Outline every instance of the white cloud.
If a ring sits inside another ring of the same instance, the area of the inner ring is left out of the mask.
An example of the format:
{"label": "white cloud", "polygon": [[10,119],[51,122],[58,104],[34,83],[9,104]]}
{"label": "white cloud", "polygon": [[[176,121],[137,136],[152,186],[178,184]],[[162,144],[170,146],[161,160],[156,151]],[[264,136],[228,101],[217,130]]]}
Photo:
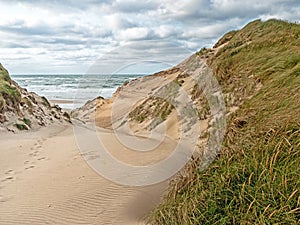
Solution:
{"label": "white cloud", "polygon": [[[189,0],[185,1],[175,0],[147,0],[143,1],[133,0],[88,0],[84,1],[76,0],[56,1],[30,0],[26,1],[18,0],[1,0],[0,5],[1,10],[0,19],[0,61],[14,73],[29,73],[34,72],[61,73],[70,72],[83,73],[98,58],[118,47],[134,42],[134,45],[130,45],[133,50],[125,49],[130,53],[125,56],[132,59],[145,56],[145,48],[149,58],[159,55],[178,61],[180,57],[185,57],[178,51],[178,45],[194,52],[203,46],[210,46],[223,34],[229,30],[240,28],[248,22],[257,18],[267,19],[272,18],[287,19],[291,21],[300,21],[300,6],[297,0],[272,0],[268,1],[254,0]],[[120,52],[117,57],[123,58],[125,54]],[[166,41],[174,46],[166,47]],[[144,44],[149,41],[156,44]]]}
{"label": "white cloud", "polygon": [[146,39],[149,35],[151,30],[145,27],[135,27],[133,28],[126,29],[121,31],[120,34],[119,38],[122,40],[129,41],[135,40]]}

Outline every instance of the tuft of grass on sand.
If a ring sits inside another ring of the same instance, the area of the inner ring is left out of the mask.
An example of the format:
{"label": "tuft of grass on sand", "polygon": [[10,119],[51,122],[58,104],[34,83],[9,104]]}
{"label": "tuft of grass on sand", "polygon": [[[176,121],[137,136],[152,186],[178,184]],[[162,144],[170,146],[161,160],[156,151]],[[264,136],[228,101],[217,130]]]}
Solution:
{"label": "tuft of grass on sand", "polygon": [[271,20],[264,22],[257,20],[245,26],[242,30],[228,33],[214,47],[224,46],[213,56],[206,57],[203,51],[199,53],[200,57],[207,58],[208,64],[212,67],[224,93],[232,93],[233,99],[230,104],[239,106],[239,110],[231,114],[227,121],[227,131],[222,150],[220,154],[205,172],[200,173],[197,168],[199,162],[195,160],[189,166],[188,173],[179,176],[172,183],[169,191],[162,204],[153,211],[149,218],[150,224],[275,224],[300,224],[300,96],[300,26],[283,21]]}
{"label": "tuft of grass on sand", "polygon": [[148,99],[141,104],[136,107],[131,111],[129,115],[130,117],[131,118],[139,123],[141,123],[148,119],[153,118],[158,118],[161,122],[165,120],[172,111],[174,108],[174,106],[168,102],[168,101],[158,97],[152,97]]}
{"label": "tuft of grass on sand", "polygon": [[25,118],[24,117],[22,121],[25,122],[23,123],[30,127],[31,125],[31,121],[29,119]]}
{"label": "tuft of grass on sand", "polygon": [[15,126],[16,127],[20,130],[22,131],[23,130],[28,130],[28,126],[27,126],[24,124],[16,123]]}

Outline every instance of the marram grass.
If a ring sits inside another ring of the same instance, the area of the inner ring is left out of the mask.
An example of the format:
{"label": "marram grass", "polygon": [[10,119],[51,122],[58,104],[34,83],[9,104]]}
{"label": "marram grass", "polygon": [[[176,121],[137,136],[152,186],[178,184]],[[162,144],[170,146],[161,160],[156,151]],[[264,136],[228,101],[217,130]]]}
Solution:
{"label": "marram grass", "polygon": [[[223,37],[218,43],[219,45],[229,42],[215,56],[209,57],[205,56],[207,50],[202,50],[199,55],[207,58],[221,85],[223,91],[227,93],[231,92],[238,99],[245,99],[240,102],[236,99],[236,104],[240,104],[240,108],[228,118],[227,132],[220,155],[215,160],[206,171],[200,173],[197,169],[197,162],[192,162],[189,167],[188,172],[172,182],[169,192],[164,198],[163,203],[154,210],[148,219],[149,224],[168,224],[172,225],[195,224],[300,224],[300,26],[282,21],[272,20],[266,22],[254,21],[240,31],[231,32]],[[254,89],[259,82],[262,87],[258,90]]]}

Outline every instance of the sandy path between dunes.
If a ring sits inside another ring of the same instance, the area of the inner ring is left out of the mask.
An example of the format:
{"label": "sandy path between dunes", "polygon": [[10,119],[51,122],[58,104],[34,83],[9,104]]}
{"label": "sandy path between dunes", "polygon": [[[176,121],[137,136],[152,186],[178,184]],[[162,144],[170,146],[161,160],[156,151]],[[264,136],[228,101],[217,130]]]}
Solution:
{"label": "sandy path between dunes", "polygon": [[38,131],[19,134],[0,133],[0,224],[123,224],[144,224],[143,219],[158,202],[166,187],[166,182],[158,185],[138,188],[120,186],[101,177],[89,167],[82,157],[76,143],[72,126],[52,126]]}

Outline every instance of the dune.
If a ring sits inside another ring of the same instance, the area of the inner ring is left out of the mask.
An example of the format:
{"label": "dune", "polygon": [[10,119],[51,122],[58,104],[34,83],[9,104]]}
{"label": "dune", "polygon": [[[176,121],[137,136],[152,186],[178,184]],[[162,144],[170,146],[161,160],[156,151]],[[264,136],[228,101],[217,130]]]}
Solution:
{"label": "dune", "polygon": [[[201,154],[203,147],[207,141],[207,137],[200,137],[203,132],[213,128],[209,121],[203,104],[198,103],[199,94],[197,83],[191,76],[195,75],[205,79],[206,74],[200,72],[206,67],[202,60],[195,54],[180,64],[165,71],[133,80],[122,85],[116,92],[111,99],[97,98],[88,102],[80,108],[70,112],[71,117],[59,108],[57,114],[51,113],[58,107],[46,104],[51,123],[25,131],[12,132],[2,131],[0,138],[1,143],[0,160],[0,224],[123,224],[145,224],[149,214],[160,202],[168,187],[168,182],[187,164],[195,150]],[[106,148],[107,154],[98,150],[102,144]],[[113,161],[108,161],[105,154],[112,156]],[[41,103],[36,105],[37,109],[45,106]],[[9,109],[8,104],[4,111],[6,113]],[[214,95],[219,89],[213,89]],[[196,109],[200,111],[200,120]],[[103,172],[103,166],[108,168]],[[22,92],[27,94],[26,89]],[[195,108],[190,107],[194,104]]]}
{"label": "dune", "polygon": [[[124,117],[129,111],[128,107],[137,99],[141,99],[155,89],[159,89],[173,80],[178,74],[178,68],[161,76],[156,75],[142,78],[123,85],[114,95],[112,99],[105,99],[99,97],[71,113],[73,117],[72,123],[59,118],[64,118],[64,112],[59,109],[58,114],[51,113],[58,107],[48,104],[46,109],[43,104],[33,104],[38,110],[42,108],[52,122],[41,126],[29,126],[27,131],[19,131],[9,132],[5,125],[12,122],[8,120],[3,126],[0,137],[1,146],[0,157],[0,224],[123,224],[145,224],[145,218],[159,203],[168,185],[168,179],[164,179],[159,183],[154,182],[147,185],[123,185],[117,182],[106,179],[93,167],[94,160],[98,158],[100,153],[94,150],[100,143],[91,141],[90,137],[96,134],[114,158],[128,165],[135,166],[143,166],[152,165],[165,159],[173,152],[178,143],[180,130],[178,116],[174,111],[166,120],[166,127],[158,125],[154,137],[145,127],[149,121],[142,124],[130,119],[125,122],[131,130],[121,130],[122,135],[130,141],[136,138],[134,142],[140,143],[140,148],[152,147],[151,151],[144,152],[134,151],[119,141],[115,128],[120,125],[120,118]],[[88,145],[87,149],[81,148],[80,141]],[[27,91],[16,85],[19,90],[28,95]],[[111,117],[112,111],[117,112],[113,121]],[[3,112],[7,114],[9,109],[8,105]],[[16,111],[22,108],[16,103]],[[35,123],[34,117],[30,117],[32,122]],[[164,77],[163,84],[159,81]],[[18,120],[19,115],[14,112]],[[79,129],[81,134],[75,133]],[[136,184],[140,184],[137,179]]]}
{"label": "dune", "polygon": [[[1,143],[0,160],[0,224],[123,224],[145,224],[149,214],[160,202],[168,187],[168,183],[190,160],[193,153],[197,152],[197,156],[202,156],[207,137],[203,133],[216,130],[211,118],[223,116],[223,110],[212,109],[213,115],[209,115],[208,107],[202,100],[206,91],[218,98],[219,89],[213,86],[213,81],[202,92],[199,88],[198,79],[206,79],[210,74],[208,68],[200,57],[196,53],[173,68],[127,82],[118,89],[111,99],[97,98],[87,102],[84,106],[70,112],[71,116],[54,106],[42,98],[40,104],[31,104],[38,109],[47,109],[49,122],[33,129],[28,125],[28,131],[2,132],[0,138]],[[16,101],[16,109],[23,110],[22,104]],[[6,100],[4,110],[5,114],[10,108]],[[16,120],[21,120],[19,114],[15,113]],[[100,152],[102,144],[107,152]],[[29,114],[30,118],[34,122],[36,118]],[[109,161],[106,155],[111,157],[114,161]],[[24,94],[28,92],[19,88]]]}
{"label": "dune", "polygon": [[[229,32],[211,49],[204,48],[178,65],[168,70],[127,82],[118,89],[111,99],[97,98],[88,102],[80,108],[70,112],[72,119],[58,107],[51,106],[47,100],[21,88],[9,78],[7,71],[0,65],[1,84],[9,87],[0,93],[0,139],[1,143],[0,158],[0,224],[120,224],[125,225],[146,224],[146,217],[151,224],[191,224],[224,222],[259,223],[267,221],[274,224],[284,220],[286,224],[299,222],[299,180],[294,165],[298,165],[299,143],[299,107],[299,51],[291,55],[296,35],[285,36],[286,32],[299,32],[299,26],[281,21],[271,20],[266,22],[254,21],[240,31]],[[207,79],[211,74],[206,63],[216,70],[215,76],[220,80],[226,108],[218,86],[214,86],[213,81]],[[281,49],[283,39],[268,30],[283,30],[284,37],[288,37],[285,48]],[[152,166],[168,160],[175,155],[175,161],[158,168]],[[216,147],[221,146],[225,132],[225,115],[228,126],[222,151],[218,152]],[[283,54],[269,56],[270,49]],[[185,163],[192,158],[188,153],[195,149],[190,165]],[[144,167],[153,169],[147,173],[137,168]],[[214,165],[204,171],[213,159]],[[177,145],[182,149],[176,156]],[[115,160],[107,161],[107,154]],[[275,70],[273,66],[275,61],[279,63]],[[264,34],[252,31],[263,30]],[[107,152],[101,152],[103,145]],[[258,46],[261,55],[257,56]]]}

